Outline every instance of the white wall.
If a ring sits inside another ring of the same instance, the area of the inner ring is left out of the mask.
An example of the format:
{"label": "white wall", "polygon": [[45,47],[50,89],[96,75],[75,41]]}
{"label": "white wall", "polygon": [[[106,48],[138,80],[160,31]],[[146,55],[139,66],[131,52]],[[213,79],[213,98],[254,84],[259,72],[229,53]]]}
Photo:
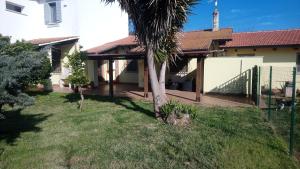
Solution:
{"label": "white wall", "polygon": [[72,36],[78,35],[76,28],[78,27],[76,21],[76,6],[77,6],[75,2],[71,0],[66,0],[62,1],[62,22],[55,26],[49,26],[45,24],[44,19],[44,7],[43,3],[40,3],[36,1],[22,0],[8,0],[11,2],[24,6],[22,14],[15,13],[10,11],[7,11],[5,5],[6,4],[5,0],[1,0],[0,5],[0,21],[1,19],[0,33],[7,36],[11,36],[13,41],[19,39],[23,39],[27,40],[39,38],[57,37]]}
{"label": "white wall", "polygon": [[204,93],[211,92],[219,93],[242,94],[247,94],[251,93],[250,88],[251,90],[251,79],[252,69],[255,65],[259,66],[263,65],[263,57],[218,57],[216,58],[206,58],[204,65]]}
{"label": "white wall", "polygon": [[101,45],[105,43],[123,38],[128,36],[128,15],[124,12],[121,11],[118,4],[106,5],[99,0],[90,0],[86,1],[78,0],[78,18],[79,26],[80,44],[83,45],[83,48],[86,49]]}
{"label": "white wall", "polygon": [[22,0],[9,0],[9,2],[15,3],[24,6],[23,14],[14,13],[6,10],[5,4],[6,0],[0,0],[0,18],[1,22],[0,29],[1,34],[12,37],[12,41],[19,39],[29,40],[39,38],[41,38],[75,36],[79,36],[80,40],[79,42],[85,49],[101,45],[101,44],[128,36],[128,17],[126,13],[122,12],[118,5],[119,4],[106,5],[99,0],[91,0],[87,1],[79,0],[63,0],[61,4],[62,14],[62,22],[55,26],[49,26],[44,23],[44,5],[42,1]]}

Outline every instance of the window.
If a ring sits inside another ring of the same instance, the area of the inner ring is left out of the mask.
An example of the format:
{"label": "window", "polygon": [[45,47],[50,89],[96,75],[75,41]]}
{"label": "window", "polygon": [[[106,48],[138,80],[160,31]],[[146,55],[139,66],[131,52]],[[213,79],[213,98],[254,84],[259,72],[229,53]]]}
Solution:
{"label": "window", "polygon": [[56,14],[57,15],[56,7],[56,3],[55,2],[53,3],[49,3],[50,13],[50,22],[52,23],[56,23],[57,18]]}
{"label": "window", "polygon": [[52,53],[51,51],[52,57],[52,67],[53,73],[61,73],[61,50],[56,48],[52,48]]}
{"label": "window", "polygon": [[61,22],[61,1],[59,0],[46,0],[46,3],[44,5],[44,10],[45,24],[47,25],[51,25],[56,24]]}
{"label": "window", "polygon": [[297,74],[300,74],[300,53],[297,54],[296,62],[297,70]]}
{"label": "window", "polygon": [[138,64],[137,60],[130,60],[127,62],[126,71],[129,72],[137,72],[138,70]]}
{"label": "window", "polygon": [[6,1],[6,10],[18,13],[22,13],[24,6],[19,5]]}

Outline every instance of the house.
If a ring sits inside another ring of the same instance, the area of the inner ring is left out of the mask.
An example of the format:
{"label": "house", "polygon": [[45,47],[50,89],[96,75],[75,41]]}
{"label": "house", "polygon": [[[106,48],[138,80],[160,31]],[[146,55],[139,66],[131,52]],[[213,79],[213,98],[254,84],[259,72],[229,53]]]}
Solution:
{"label": "house", "polygon": [[[136,83],[139,87],[143,87],[145,84],[144,80],[147,76],[144,74],[145,62],[145,54],[144,50],[138,50],[139,45],[134,36],[128,36],[128,37],[102,45],[87,50],[90,61],[89,64],[91,68],[90,74],[94,73],[93,78],[96,85],[98,85],[98,80],[103,81],[107,81],[121,83]],[[192,81],[195,81],[197,75],[198,80],[203,78],[203,62],[205,57],[222,55],[225,51],[219,49],[219,45],[225,45],[226,41],[231,41],[232,29],[222,29],[214,31],[209,30],[185,32],[181,35],[179,35],[180,47],[182,51],[180,59],[176,62],[176,66],[172,64],[166,76],[167,81],[171,81],[174,83],[181,83],[186,81],[190,81],[190,86],[192,85]],[[198,87],[194,86],[200,91],[203,90],[203,84],[199,83]],[[196,74],[196,68],[199,70]],[[193,90],[191,86],[189,90]]]}
{"label": "house", "polygon": [[[166,81],[175,84],[182,84],[181,89],[188,90],[192,89],[196,91],[198,96],[200,91],[204,93],[214,92],[219,93],[244,94],[251,95],[251,70],[255,65],[262,66],[267,69],[271,66],[275,66],[280,67],[280,70],[292,70],[292,67],[300,67],[300,58],[299,54],[300,42],[300,29],[288,30],[270,31],[248,32],[233,33],[231,28],[223,29],[219,29],[219,12],[216,3],[213,15],[213,28],[210,30],[202,30],[189,32],[185,32],[179,35],[180,47],[182,51],[181,59],[177,60],[176,65],[171,65],[166,74]],[[148,84],[144,84],[148,78],[145,71],[146,65],[144,60],[145,56],[145,52],[138,45],[133,35],[128,37],[107,43],[87,50],[90,59],[89,64],[91,65],[89,71],[92,76],[92,80],[98,85],[98,81],[104,81],[112,83],[125,83],[138,84],[138,86],[148,89]],[[292,76],[286,77],[281,77],[280,73],[274,76],[282,81],[274,85],[279,87],[286,81],[291,81]],[[263,82],[268,78],[267,71],[264,71]]]}
{"label": "house", "polygon": [[[263,61],[265,66],[271,66],[292,67],[296,66],[300,68],[300,29],[294,29],[290,30],[284,30],[266,31],[252,32],[248,32],[232,33],[232,40],[227,42],[222,48],[225,49],[226,56],[264,56]],[[300,73],[300,69],[298,69],[299,74]]]}
{"label": "house", "polygon": [[[24,39],[40,47],[40,49],[48,52],[54,71],[51,78],[53,84],[63,86],[65,78],[69,75],[70,70],[64,67],[64,63],[67,62],[66,55],[78,50],[83,46],[83,50],[88,51],[87,73],[89,80],[97,86],[104,82],[109,82],[112,94],[112,83],[126,83],[135,84],[139,87],[143,87],[146,95],[148,91],[148,72],[144,49],[140,48],[134,36],[128,36],[128,16],[115,4],[108,8],[97,0],[92,0],[88,3],[78,0],[35,0],[31,1],[25,0],[9,0],[0,2],[0,6],[4,11],[0,13],[0,17],[4,26],[0,27],[0,34],[11,36],[15,39]],[[176,63],[170,66],[166,74],[167,88],[196,91],[198,101],[201,93],[215,92],[220,93],[251,94],[251,68],[256,65],[267,67],[274,66],[291,68],[295,66],[300,67],[300,29],[287,30],[234,33],[232,28],[219,28],[219,12],[216,3],[213,15],[213,28],[208,30],[202,30],[187,32],[178,35],[182,52]],[[275,85],[281,86],[281,82]],[[278,75],[278,79],[283,78]]]}
{"label": "house", "polygon": [[70,36],[72,37],[51,38],[43,38],[30,40],[31,43],[38,46],[40,49],[48,53],[48,56],[50,60],[52,66],[52,70],[51,77],[50,77],[52,85],[59,85],[62,87],[64,84],[64,80],[68,77],[70,72],[69,68],[65,67],[64,64],[68,62],[67,58],[67,54],[68,56],[76,51],[80,51],[78,42],[79,38],[80,37],[74,36]]}
{"label": "house", "polygon": [[79,50],[80,45],[85,49],[117,39],[118,39],[128,36],[128,16],[126,13],[122,12],[118,4],[114,4],[108,6],[98,0],[89,0],[88,2],[80,0],[4,0],[0,2],[0,17],[1,23],[0,30],[0,34],[11,37],[12,41],[23,39],[37,45],[42,49],[48,51],[50,60],[51,60],[54,71],[51,78],[53,84],[62,86],[65,76],[63,61],[66,61],[65,54],[70,53],[70,51]]}
{"label": "house", "polygon": [[300,78],[300,29],[293,29],[289,30],[262,31],[254,32],[248,32],[232,33],[232,41],[229,41],[222,47],[225,51],[226,56],[235,56],[239,57],[252,56],[263,56],[262,83],[261,85],[268,84],[269,72],[269,67],[273,66],[274,71],[273,80],[274,78],[273,86],[280,88],[284,85],[284,81],[292,81],[291,70],[292,67],[297,67],[297,86],[299,86]]}

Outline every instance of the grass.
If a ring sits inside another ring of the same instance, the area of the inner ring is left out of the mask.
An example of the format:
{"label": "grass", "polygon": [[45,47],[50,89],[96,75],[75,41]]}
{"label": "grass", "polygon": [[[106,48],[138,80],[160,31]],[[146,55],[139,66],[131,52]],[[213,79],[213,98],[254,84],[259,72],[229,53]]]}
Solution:
{"label": "grass", "polygon": [[[286,108],[282,110],[274,110],[272,108],[271,115],[271,123],[273,128],[277,135],[281,137],[287,144],[289,144],[290,138],[291,117],[291,112],[290,108]],[[295,136],[294,145],[294,152],[299,159],[300,161],[300,106],[298,102],[296,109],[295,119],[296,117],[294,132],[294,138]],[[268,110],[265,111],[265,112],[266,119],[267,117]]]}
{"label": "grass", "polygon": [[189,128],[180,128],[163,124],[157,121],[152,115],[152,106],[149,102],[136,101],[120,98],[112,100],[104,97],[91,96],[86,99],[83,112],[78,111],[78,96],[54,93],[46,95],[36,95],[36,104],[21,111],[6,109],[5,114],[8,119],[0,121],[0,168],[15,169],[38,169],[47,168],[51,169],[70,168],[130,168],[194,168],[213,169],[217,168],[228,169],[256,169],[260,168],[265,169],[299,168],[298,164],[294,158],[288,156],[287,144],[275,134],[269,124],[262,118],[262,114],[259,110],[252,108],[231,109],[227,108],[200,108],[197,117]]}

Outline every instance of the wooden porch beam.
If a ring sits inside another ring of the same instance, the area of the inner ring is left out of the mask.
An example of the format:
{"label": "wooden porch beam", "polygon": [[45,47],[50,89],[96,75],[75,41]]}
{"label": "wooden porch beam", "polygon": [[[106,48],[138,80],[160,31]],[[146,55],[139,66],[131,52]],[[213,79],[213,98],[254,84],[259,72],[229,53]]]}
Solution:
{"label": "wooden porch beam", "polygon": [[201,90],[203,90],[203,72],[204,68],[203,70],[204,65],[203,62],[204,64],[204,59],[202,58],[197,58],[197,63],[196,78],[196,101],[199,102],[201,101]]}
{"label": "wooden porch beam", "polygon": [[147,60],[145,57],[144,62],[144,97],[147,98],[148,98],[148,93],[149,89],[148,84],[149,84],[148,81],[149,77],[149,73]]}
{"label": "wooden porch beam", "polygon": [[112,97],[113,97],[114,93],[113,88],[113,61],[111,58],[109,61],[109,96]]}

